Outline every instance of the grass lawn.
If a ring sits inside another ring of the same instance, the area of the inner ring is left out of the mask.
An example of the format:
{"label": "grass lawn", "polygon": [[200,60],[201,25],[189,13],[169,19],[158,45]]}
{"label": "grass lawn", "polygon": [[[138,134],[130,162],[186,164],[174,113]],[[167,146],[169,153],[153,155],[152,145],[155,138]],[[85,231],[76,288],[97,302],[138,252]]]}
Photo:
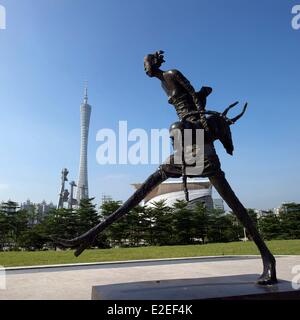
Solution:
{"label": "grass lawn", "polygon": [[[205,256],[222,255],[248,255],[259,254],[253,242],[233,242],[231,243],[221,243],[201,245],[174,246],[152,247],[128,248],[100,249],[86,250],[80,257],[76,258],[71,250],[63,251],[49,251],[27,252],[0,252],[0,265],[7,267],[14,266],[27,266],[38,265],[59,264],[72,263],[95,262],[117,261],[147,259],[171,258]],[[267,242],[268,246],[275,255],[300,255],[300,240],[275,240]]]}

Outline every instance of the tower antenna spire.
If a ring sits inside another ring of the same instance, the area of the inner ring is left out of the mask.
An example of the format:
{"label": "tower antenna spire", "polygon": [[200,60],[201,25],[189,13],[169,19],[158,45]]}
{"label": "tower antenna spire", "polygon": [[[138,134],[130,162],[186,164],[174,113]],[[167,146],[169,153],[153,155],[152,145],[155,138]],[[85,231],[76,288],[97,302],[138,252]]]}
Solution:
{"label": "tower antenna spire", "polygon": [[86,79],[84,82],[84,103],[87,104],[88,102],[88,82]]}

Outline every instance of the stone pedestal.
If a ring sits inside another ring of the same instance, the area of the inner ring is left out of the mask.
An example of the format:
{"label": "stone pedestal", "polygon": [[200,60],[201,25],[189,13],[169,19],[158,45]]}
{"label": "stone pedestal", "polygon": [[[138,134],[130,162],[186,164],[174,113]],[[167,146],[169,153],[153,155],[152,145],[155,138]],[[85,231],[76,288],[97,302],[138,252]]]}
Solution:
{"label": "stone pedestal", "polygon": [[291,282],[284,280],[279,280],[278,284],[270,286],[263,286],[255,285],[255,282],[259,276],[258,274],[250,274],[248,275],[237,275],[202,278],[154,281],[136,282],[127,283],[96,286],[92,287],[92,299],[95,300],[195,300],[218,299],[234,300],[265,299],[300,299],[300,290],[293,290]]}

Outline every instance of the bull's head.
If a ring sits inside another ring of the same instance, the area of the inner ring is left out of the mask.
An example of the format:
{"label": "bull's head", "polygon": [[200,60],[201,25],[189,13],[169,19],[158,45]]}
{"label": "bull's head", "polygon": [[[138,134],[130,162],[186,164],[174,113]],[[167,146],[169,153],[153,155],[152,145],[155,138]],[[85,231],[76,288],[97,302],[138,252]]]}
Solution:
{"label": "bull's head", "polygon": [[[231,133],[230,126],[240,119],[244,114],[247,108],[248,104],[245,104],[243,110],[240,114],[235,117],[231,119],[226,116],[229,110],[236,106],[240,102],[235,102],[225,109],[222,113],[214,111],[209,111],[211,110],[204,111],[204,114],[208,115],[207,121],[210,129],[212,140],[220,140],[226,150],[228,154],[232,155],[234,150]],[[184,122],[186,118],[192,115],[199,115],[199,111],[193,111],[186,114],[182,119]]]}
{"label": "bull's head", "polygon": [[229,110],[236,106],[239,102],[235,102],[228,107],[221,113],[213,111],[205,111],[206,115],[207,114],[212,116],[208,118],[208,123],[211,130],[212,134],[214,140],[220,140],[226,150],[228,154],[232,155],[234,148],[231,133],[230,126],[240,119],[244,114],[247,108],[247,102],[244,106],[243,110],[240,114],[235,117],[231,119],[226,116]]}

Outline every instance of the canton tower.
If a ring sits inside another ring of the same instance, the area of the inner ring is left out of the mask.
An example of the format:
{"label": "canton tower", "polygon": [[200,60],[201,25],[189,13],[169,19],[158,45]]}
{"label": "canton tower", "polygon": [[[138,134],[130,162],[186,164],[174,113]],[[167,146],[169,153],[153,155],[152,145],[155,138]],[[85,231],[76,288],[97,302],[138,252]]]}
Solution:
{"label": "canton tower", "polygon": [[79,204],[81,199],[88,198],[88,165],[87,161],[88,139],[89,128],[91,112],[91,107],[88,103],[88,99],[87,86],[85,88],[84,98],[83,102],[80,107],[81,131],[81,139],[80,154],[79,177],[76,198]]}

